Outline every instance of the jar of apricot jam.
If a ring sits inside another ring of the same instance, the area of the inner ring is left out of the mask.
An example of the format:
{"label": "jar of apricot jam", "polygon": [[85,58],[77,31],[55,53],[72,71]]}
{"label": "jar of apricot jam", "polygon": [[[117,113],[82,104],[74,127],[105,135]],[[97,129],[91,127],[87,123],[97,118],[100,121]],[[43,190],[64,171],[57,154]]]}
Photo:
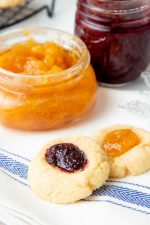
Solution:
{"label": "jar of apricot jam", "polygon": [[95,101],[96,91],[97,85],[94,71],[90,65],[90,58],[89,53],[84,43],[78,38],[69,34],[60,31],[47,28],[34,28],[26,30],[23,29],[6,33],[0,35],[0,122],[5,126],[18,129],[31,131],[46,130],[61,127],[69,123],[74,122],[80,119],[92,108]]}
{"label": "jar of apricot jam", "polygon": [[141,75],[148,65],[150,61],[150,0],[78,0],[77,7],[75,32],[86,44],[91,54],[91,60],[97,76],[97,80],[107,86],[118,86],[123,85],[133,80]]}

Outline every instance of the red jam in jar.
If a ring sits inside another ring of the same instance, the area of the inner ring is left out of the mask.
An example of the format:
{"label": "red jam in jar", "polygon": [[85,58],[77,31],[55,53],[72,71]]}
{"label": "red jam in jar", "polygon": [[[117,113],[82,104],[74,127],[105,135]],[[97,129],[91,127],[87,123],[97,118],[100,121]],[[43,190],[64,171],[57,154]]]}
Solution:
{"label": "red jam in jar", "polygon": [[86,44],[91,54],[92,60],[92,64],[95,70],[97,76],[97,80],[107,86],[123,85],[133,80],[141,75],[148,65],[150,61],[150,0],[113,0],[78,0],[77,7],[75,32]]}

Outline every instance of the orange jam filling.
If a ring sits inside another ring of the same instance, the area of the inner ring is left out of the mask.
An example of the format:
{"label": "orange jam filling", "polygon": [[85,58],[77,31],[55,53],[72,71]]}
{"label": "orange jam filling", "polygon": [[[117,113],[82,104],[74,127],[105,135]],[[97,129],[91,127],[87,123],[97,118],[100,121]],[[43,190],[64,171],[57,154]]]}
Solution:
{"label": "orange jam filling", "polygon": [[76,64],[78,59],[75,53],[67,50],[62,47],[59,45],[53,42],[48,42],[41,44],[38,43],[33,40],[29,40],[29,41],[23,43],[19,43],[13,46],[12,47],[12,48],[0,53],[0,67],[6,70],[16,73],[30,75],[42,75],[56,73],[60,72],[69,68]]}
{"label": "orange jam filling", "polygon": [[137,135],[129,129],[119,129],[121,130],[117,130],[110,132],[107,134],[103,143],[103,146],[108,155],[108,156],[112,157],[116,157],[121,155],[128,151],[135,146],[139,144],[140,141]]}

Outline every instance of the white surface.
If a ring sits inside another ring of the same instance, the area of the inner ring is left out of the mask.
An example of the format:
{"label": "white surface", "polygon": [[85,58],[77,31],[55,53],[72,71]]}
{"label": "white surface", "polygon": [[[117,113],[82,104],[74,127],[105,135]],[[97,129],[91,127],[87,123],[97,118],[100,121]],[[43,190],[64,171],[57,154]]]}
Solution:
{"label": "white surface", "polygon": [[[21,132],[0,127],[0,139],[1,147],[15,153],[19,154],[28,158],[32,158],[35,153],[50,139],[59,136],[78,133],[89,134],[102,127],[116,123],[125,123],[149,129],[150,131],[150,123],[149,119],[150,111],[146,114],[141,114],[140,109],[136,111],[136,103],[139,99],[142,103],[149,104],[150,99],[147,100],[147,92],[144,93],[144,98],[140,91],[141,89],[148,89],[141,78],[126,87],[116,90],[99,88],[96,106],[91,113],[83,120],[79,123],[57,130],[46,132],[37,133]],[[150,216],[135,212],[106,203],[97,203],[83,202],[76,204],[67,206],[57,205],[53,205],[40,200],[33,195],[27,188],[15,182],[10,183],[10,179],[7,176],[0,174],[0,203],[10,207],[10,208],[17,209],[40,220],[42,225],[97,225],[101,224],[110,225],[150,225]],[[48,18],[46,12],[43,12],[35,16],[31,19],[25,22],[23,22],[9,29],[26,26],[46,26],[64,30],[73,33],[75,9],[75,0],[57,0],[55,15],[53,18]],[[147,183],[149,184],[150,173],[147,173]],[[129,103],[133,104],[133,109],[132,110],[128,107]],[[8,217],[9,213],[5,211],[4,216]],[[17,225],[13,223],[8,225]],[[133,91],[138,89],[138,92]]]}

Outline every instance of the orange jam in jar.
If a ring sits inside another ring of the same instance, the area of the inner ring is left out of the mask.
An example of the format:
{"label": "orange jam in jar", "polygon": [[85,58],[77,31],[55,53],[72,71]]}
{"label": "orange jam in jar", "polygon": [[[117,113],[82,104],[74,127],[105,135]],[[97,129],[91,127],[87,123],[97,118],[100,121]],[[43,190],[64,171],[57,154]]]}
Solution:
{"label": "orange jam in jar", "polygon": [[18,43],[10,48],[11,49],[5,50],[6,51],[0,53],[0,67],[11,72],[16,73],[36,76],[37,75],[43,75],[57,73],[64,71],[73,66],[77,63],[78,59],[77,55],[72,51],[69,51],[64,48],[58,44],[53,42],[39,43],[38,43],[32,39],[29,40],[23,43]]}
{"label": "orange jam in jar", "polygon": [[45,28],[36,28],[25,32],[23,29],[0,35],[0,122],[4,125],[8,127],[24,130],[45,130],[57,128],[80,119],[91,109],[95,101],[96,89],[97,88],[95,74],[90,64],[90,58],[89,53],[84,43],[78,38],[61,31]]}
{"label": "orange jam in jar", "polygon": [[113,157],[117,157],[125,153],[135,146],[139,144],[140,142],[139,137],[130,129],[119,129],[108,133],[105,138],[103,144],[104,150],[107,152],[108,156]]}

